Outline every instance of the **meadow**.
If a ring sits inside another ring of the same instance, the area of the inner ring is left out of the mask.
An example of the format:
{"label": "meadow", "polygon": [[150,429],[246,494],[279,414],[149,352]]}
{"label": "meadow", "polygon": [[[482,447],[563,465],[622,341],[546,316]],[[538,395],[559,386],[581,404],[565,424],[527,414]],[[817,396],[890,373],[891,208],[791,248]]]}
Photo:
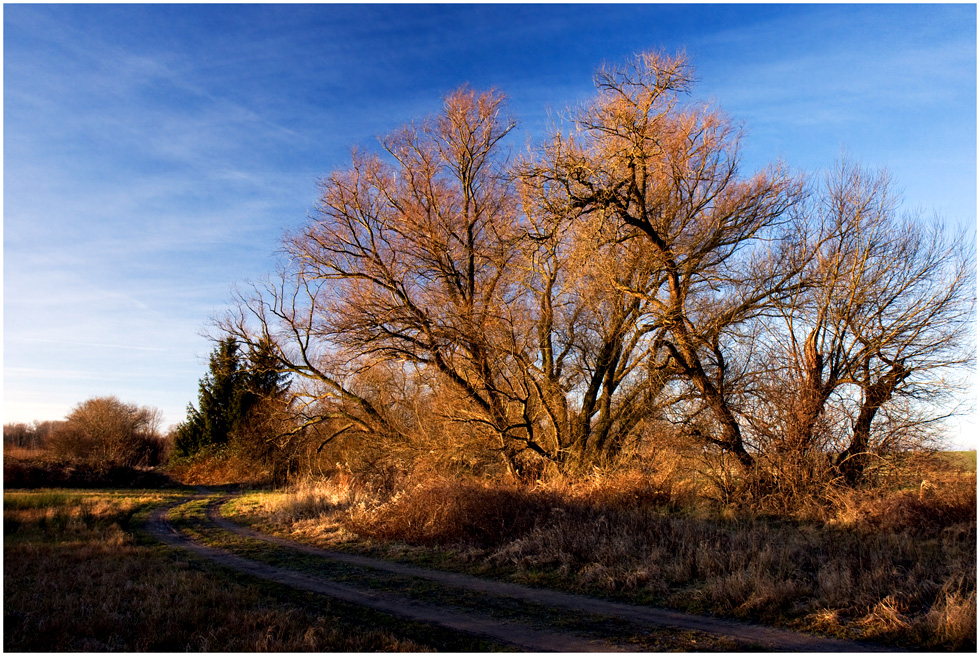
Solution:
{"label": "meadow", "polygon": [[[381,485],[369,478],[342,474],[272,487],[250,487],[220,509],[225,517],[268,533],[315,546],[538,587],[798,630],[824,636],[866,641],[896,649],[973,652],[976,648],[976,468],[969,454],[944,454],[919,460],[913,473],[870,489],[832,488],[792,512],[763,505],[721,503],[680,472],[659,478],[636,471],[600,472],[574,480],[556,478],[531,484],[502,483],[419,471]],[[191,490],[180,483],[209,484],[206,470],[193,470],[194,478],[154,489],[119,489],[134,477],[98,480],[83,468],[75,479],[61,471],[62,488],[4,489],[4,650],[9,651],[480,651],[497,649],[473,638],[243,576],[157,543],[142,528],[152,508],[185,497]],[[5,470],[30,482],[29,464],[6,459]],[[235,469],[225,461],[214,466],[215,484]],[[41,469],[50,472],[59,468],[48,460]]]}
{"label": "meadow", "polygon": [[469,637],[439,632],[346,604],[271,585],[266,585],[209,566],[181,552],[167,549],[144,534],[141,527],[150,508],[183,495],[187,491],[42,489],[4,492],[4,652],[122,651],[205,652],[283,651],[288,652],[440,651],[474,651],[480,644]]}
{"label": "meadow", "polygon": [[343,477],[279,491],[247,494],[225,508],[229,516],[276,534],[322,546],[596,596],[780,626],[842,638],[874,641],[898,648],[973,650],[976,645],[976,472],[951,466],[946,458],[921,463],[924,483],[873,490],[828,490],[822,502],[792,514],[712,503],[677,480],[654,483],[634,472],[596,476],[585,482],[552,481],[527,487],[435,477],[407,478],[391,494]]}

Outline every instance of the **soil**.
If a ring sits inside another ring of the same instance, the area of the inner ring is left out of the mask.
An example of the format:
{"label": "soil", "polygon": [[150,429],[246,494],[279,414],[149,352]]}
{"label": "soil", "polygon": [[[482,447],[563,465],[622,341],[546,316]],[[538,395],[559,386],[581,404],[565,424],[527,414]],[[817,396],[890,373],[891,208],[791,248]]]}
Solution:
{"label": "soil", "polygon": [[[820,637],[779,629],[649,607],[639,606],[487,579],[459,573],[440,571],[362,556],[321,549],[247,528],[221,516],[218,508],[231,497],[222,495],[212,498],[207,510],[207,519],[220,529],[240,536],[273,544],[350,567],[424,580],[442,587],[475,593],[486,598],[507,598],[568,613],[577,613],[597,618],[597,622],[628,623],[638,632],[663,636],[641,640],[592,637],[555,627],[545,629],[509,619],[504,620],[435,603],[426,603],[384,590],[333,581],[323,576],[275,566],[200,543],[173,528],[167,520],[169,509],[196,498],[191,496],[151,513],[147,528],[154,537],[170,546],[186,549],[213,562],[265,580],[353,603],[397,616],[491,639],[522,651],[591,652],[635,651],[639,650],[738,651],[773,650],[777,651],[824,652],[887,651],[874,645]],[[197,498],[208,496],[202,489]]]}

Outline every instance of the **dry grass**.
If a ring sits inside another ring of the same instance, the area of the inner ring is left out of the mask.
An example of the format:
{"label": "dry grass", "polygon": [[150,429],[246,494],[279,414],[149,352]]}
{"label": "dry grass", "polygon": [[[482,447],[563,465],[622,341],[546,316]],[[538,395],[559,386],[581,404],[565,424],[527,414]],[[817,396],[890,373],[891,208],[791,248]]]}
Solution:
{"label": "dry grass", "polygon": [[44,457],[47,453],[46,449],[40,448],[22,447],[4,444],[3,449],[3,457],[5,461],[14,460],[29,460]]}
{"label": "dry grass", "polygon": [[358,624],[327,609],[313,609],[282,601],[258,589],[201,570],[157,546],[141,545],[131,529],[135,519],[150,505],[161,501],[162,494],[133,495],[49,491],[28,493],[4,493],[4,651],[171,651],[391,651],[423,649],[418,644],[400,639],[383,630]]}
{"label": "dry grass", "polygon": [[627,473],[574,482],[560,481],[528,487],[434,477],[402,481],[400,490],[389,496],[371,496],[349,478],[265,497],[264,506],[239,509],[284,531],[327,543],[352,542],[354,534],[377,541],[439,550],[476,571],[494,570],[501,576],[690,610],[806,628],[844,636],[938,649],[970,649],[976,646],[976,475],[951,475],[916,490],[832,491],[806,511],[807,520],[735,509],[695,499],[686,486]]}

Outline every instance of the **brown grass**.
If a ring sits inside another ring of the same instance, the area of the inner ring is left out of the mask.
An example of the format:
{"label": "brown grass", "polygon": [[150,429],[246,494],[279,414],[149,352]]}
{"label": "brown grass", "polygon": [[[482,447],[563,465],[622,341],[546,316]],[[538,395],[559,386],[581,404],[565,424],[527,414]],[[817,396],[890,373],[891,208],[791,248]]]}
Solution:
{"label": "brown grass", "polygon": [[40,458],[46,455],[47,451],[42,448],[23,447],[5,444],[3,445],[3,457],[5,461],[14,460],[28,460]]}
{"label": "brown grass", "polygon": [[848,491],[832,490],[806,510],[807,520],[745,510],[696,499],[684,485],[627,474],[594,477],[581,482],[558,481],[527,487],[428,476],[419,480],[406,479],[392,496],[371,496],[349,478],[283,495],[266,495],[265,508],[252,508],[252,515],[278,524],[283,530],[328,542],[354,540],[353,534],[390,544],[416,545],[416,549],[437,549],[476,571],[494,570],[500,576],[685,609],[806,628],[854,638],[866,638],[933,649],[970,649],[976,646],[976,475],[952,475],[919,489]]}
{"label": "brown grass", "polygon": [[260,467],[243,459],[229,449],[203,451],[190,458],[180,460],[166,466],[166,473],[174,480],[186,485],[194,486],[203,485],[219,486],[224,485],[266,485],[272,481],[272,469]]}
{"label": "brown grass", "polygon": [[172,556],[160,547],[140,544],[130,529],[143,510],[163,497],[159,494],[133,496],[59,491],[55,492],[4,493],[4,651],[165,651],[169,652],[192,651],[379,651],[419,650],[423,647],[377,628],[360,625],[326,608],[312,609],[277,599],[253,587],[200,570],[191,562]]}

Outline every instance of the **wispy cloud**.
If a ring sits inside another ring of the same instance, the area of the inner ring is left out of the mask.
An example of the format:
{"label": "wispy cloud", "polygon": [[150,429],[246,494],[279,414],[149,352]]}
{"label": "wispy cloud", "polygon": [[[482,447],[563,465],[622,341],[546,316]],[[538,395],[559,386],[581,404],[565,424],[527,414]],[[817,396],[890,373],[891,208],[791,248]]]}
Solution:
{"label": "wispy cloud", "polygon": [[[117,349],[143,351],[164,352],[168,352],[170,349],[158,347],[129,345],[114,343],[102,343],[86,342],[67,339],[52,339],[25,337],[20,337],[13,340],[14,344],[19,343],[55,344],[69,346],[73,347],[77,346],[92,347],[102,349]],[[14,369],[13,372],[22,373],[32,371],[29,369]]]}
{"label": "wispy cloud", "polygon": [[[698,96],[713,96],[748,127],[747,156],[761,162],[782,154],[793,166],[826,166],[845,144],[859,157],[909,163],[901,177],[922,182],[921,197],[934,193],[976,210],[976,8],[945,7],[734,5],[10,5],[4,7],[4,405],[39,408],[52,397],[69,406],[94,393],[126,391],[129,399],[168,407],[175,422],[195,393],[211,344],[199,335],[211,315],[225,307],[232,284],[268,272],[282,231],[302,224],[316,197],[315,178],[345,164],[350,146],[375,147],[375,137],[440,106],[441,95],[464,83],[502,88],[532,133],[547,125],[546,107],[560,109],[591,93],[591,75],[597,65],[646,49],[688,50],[699,71]],[[44,385],[44,375],[74,383]]]}

